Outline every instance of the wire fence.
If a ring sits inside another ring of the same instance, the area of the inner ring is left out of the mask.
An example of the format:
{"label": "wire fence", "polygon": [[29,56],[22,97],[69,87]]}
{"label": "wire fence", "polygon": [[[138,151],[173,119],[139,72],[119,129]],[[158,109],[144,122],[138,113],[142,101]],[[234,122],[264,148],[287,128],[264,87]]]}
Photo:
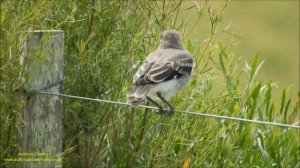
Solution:
{"label": "wire fence", "polygon": [[[217,115],[213,114],[209,114],[201,112],[193,112],[181,110],[174,110],[174,112],[175,112],[194,115],[206,117],[210,117],[220,119],[224,119],[242,122],[254,123],[258,124],[275,126],[291,128],[295,128],[300,129],[300,126],[298,125],[285,124],[273,122],[269,122],[258,120],[253,120],[249,119],[241,118],[226,116]],[[99,99],[91,98],[84,97],[71,95],[56,93],[52,93],[41,91],[39,91],[35,93],[42,94],[50,95],[68,98],[84,100],[97,102],[102,103],[119,104],[117,105],[131,106],[130,104],[122,102],[116,101]],[[157,107],[141,105],[139,105],[139,107],[156,110],[159,110],[159,108]]]}

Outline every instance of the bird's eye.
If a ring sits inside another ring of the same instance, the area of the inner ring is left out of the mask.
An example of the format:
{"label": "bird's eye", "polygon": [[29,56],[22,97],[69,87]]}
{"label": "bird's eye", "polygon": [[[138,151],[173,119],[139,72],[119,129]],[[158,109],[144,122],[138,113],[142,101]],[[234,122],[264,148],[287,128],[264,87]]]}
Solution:
{"label": "bird's eye", "polygon": [[163,36],[162,33],[160,37],[162,40]]}

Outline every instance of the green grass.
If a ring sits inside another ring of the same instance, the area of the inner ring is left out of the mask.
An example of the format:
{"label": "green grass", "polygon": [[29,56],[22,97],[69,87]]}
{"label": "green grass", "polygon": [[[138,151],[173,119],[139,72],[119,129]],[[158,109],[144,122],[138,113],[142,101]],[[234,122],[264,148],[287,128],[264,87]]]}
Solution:
{"label": "green grass", "polygon": [[[232,3],[221,2],[217,8],[210,3],[200,2],[199,6],[185,5],[186,1],[179,2],[167,1],[123,1],[119,0],[107,1],[41,1],[36,2],[28,1],[1,1],[1,30],[0,117],[0,158],[16,157],[19,151],[21,117],[18,113],[26,100],[26,93],[17,92],[13,90],[22,83],[18,79],[21,68],[19,64],[20,46],[19,36],[28,30],[45,29],[62,29],[65,34],[65,70],[64,93],[74,95],[120,101],[126,101],[126,95],[131,85],[131,78],[147,54],[156,48],[160,34],[163,29],[177,29],[181,34],[184,44],[194,57],[196,64],[194,75],[188,86],[178,93],[171,101],[177,109],[267,121],[299,125],[299,92],[295,99],[288,88],[282,90],[280,96],[274,95],[275,83],[271,78],[266,82],[257,78],[261,68],[269,62],[263,62],[262,54],[254,52],[253,58],[240,65],[241,60],[234,51],[235,44],[239,39],[231,35],[223,36],[224,24],[227,9]],[[136,109],[115,105],[68,99],[64,99],[63,128],[64,167],[180,167],[189,159],[191,167],[300,167],[299,129],[291,129],[208,118],[178,113],[171,117],[157,115],[152,110]],[[196,25],[197,21],[204,23],[207,28],[206,36],[191,36],[192,32],[203,31]],[[193,13],[195,21],[191,22],[179,16],[184,13]],[[0,162],[1,167],[15,167],[15,163]]]}

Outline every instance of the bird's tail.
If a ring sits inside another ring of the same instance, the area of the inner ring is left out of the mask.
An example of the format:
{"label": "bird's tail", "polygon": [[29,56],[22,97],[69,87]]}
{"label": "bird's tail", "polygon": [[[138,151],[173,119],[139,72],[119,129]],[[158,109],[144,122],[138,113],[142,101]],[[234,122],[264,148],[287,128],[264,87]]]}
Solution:
{"label": "bird's tail", "polygon": [[134,86],[130,92],[128,93],[127,98],[127,102],[133,106],[136,106],[141,105],[145,103],[145,99],[148,92],[152,87],[151,85],[145,85],[141,86]]}

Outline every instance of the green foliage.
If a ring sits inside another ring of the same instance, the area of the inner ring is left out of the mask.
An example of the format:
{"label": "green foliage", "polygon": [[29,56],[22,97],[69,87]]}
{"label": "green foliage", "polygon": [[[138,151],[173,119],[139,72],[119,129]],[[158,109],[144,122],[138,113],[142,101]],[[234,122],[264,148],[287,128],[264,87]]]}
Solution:
{"label": "green foliage", "polygon": [[[196,4],[187,9],[182,8],[183,1],[178,2],[172,1],[113,0],[109,1],[21,1],[1,1],[1,34],[0,113],[0,158],[15,157],[19,151],[18,142],[21,136],[18,125],[22,120],[18,113],[26,100],[26,94],[15,90],[23,83],[18,79],[22,70],[19,64],[20,46],[19,36],[30,30],[41,29],[62,29],[65,34],[64,72],[66,79],[63,85],[66,94],[120,101],[126,101],[126,95],[131,85],[131,78],[144,58],[157,46],[160,32],[164,29],[176,29],[184,34],[189,23],[178,19],[180,12],[187,10],[198,14],[197,20],[206,19],[210,21],[209,37],[200,43],[183,38],[185,45],[193,55],[196,63],[194,75],[187,87],[171,100],[173,105],[179,109],[260,120],[293,124],[299,124],[299,99],[295,101],[289,98],[288,89],[282,91],[282,98],[271,97],[275,84],[271,82],[265,84],[255,79],[263,63],[259,58],[259,53],[243,68],[238,66],[239,59],[234,56],[231,43],[218,40],[216,35],[223,32],[220,24],[228,2],[222,2],[221,9],[214,9],[207,3]],[[84,101],[64,99],[63,127],[64,167],[181,167],[188,159],[192,167],[295,167],[300,164],[299,130],[228,121],[177,113],[173,116],[159,116],[152,111],[139,108],[133,109],[122,106]],[[246,89],[241,85],[241,81],[246,81]],[[7,167],[14,167],[10,162]],[[245,78],[239,74],[245,74]]]}

